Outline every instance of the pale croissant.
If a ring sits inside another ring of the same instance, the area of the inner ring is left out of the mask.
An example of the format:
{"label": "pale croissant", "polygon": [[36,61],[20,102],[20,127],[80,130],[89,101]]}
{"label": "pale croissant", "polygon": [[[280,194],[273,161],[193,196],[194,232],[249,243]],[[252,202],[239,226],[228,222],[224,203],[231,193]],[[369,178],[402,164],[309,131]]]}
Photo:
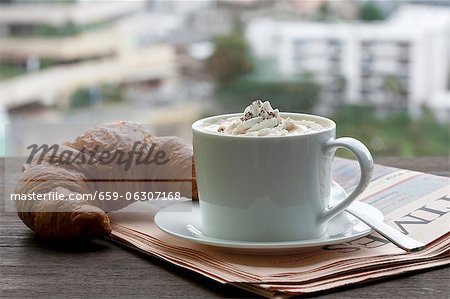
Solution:
{"label": "pale croissant", "polygon": [[[49,151],[42,157],[36,158],[24,167],[24,172],[16,189],[16,193],[23,194],[56,192],[66,199],[76,194],[92,194],[96,191],[109,191],[121,193],[139,191],[149,191],[168,192],[176,190],[183,196],[197,200],[197,194],[192,147],[188,142],[176,137],[154,137],[140,125],[129,122],[119,122],[98,126],[78,136],[75,141],[61,144],[56,152]],[[18,214],[25,224],[42,237],[56,239],[88,238],[108,235],[111,231],[110,220],[106,212],[119,209],[134,202],[123,198],[112,201],[73,201],[69,200],[37,201],[22,200],[16,202]],[[160,151],[165,153],[164,165],[146,164],[136,164],[136,154],[127,169],[117,163],[101,163],[92,156],[91,163],[86,163],[86,159],[98,152],[107,153],[113,156],[115,152],[126,154],[136,148],[136,141],[142,157]],[[55,160],[55,156],[59,157],[64,151],[72,153],[74,158],[70,163]]]}

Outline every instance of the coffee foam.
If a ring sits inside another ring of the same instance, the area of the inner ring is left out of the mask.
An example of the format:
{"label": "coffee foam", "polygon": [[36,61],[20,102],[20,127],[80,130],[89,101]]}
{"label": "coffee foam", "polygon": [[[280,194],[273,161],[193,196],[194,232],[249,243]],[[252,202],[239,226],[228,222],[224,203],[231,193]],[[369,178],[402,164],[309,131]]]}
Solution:
{"label": "coffee foam", "polygon": [[203,124],[202,129],[208,132],[213,132],[226,135],[243,136],[279,136],[300,135],[312,133],[321,131],[325,129],[323,125],[314,121],[306,119],[294,119],[290,117],[282,117],[277,109],[273,109],[268,101],[265,102],[255,101],[245,109],[243,115],[230,117],[217,120],[216,122]]}

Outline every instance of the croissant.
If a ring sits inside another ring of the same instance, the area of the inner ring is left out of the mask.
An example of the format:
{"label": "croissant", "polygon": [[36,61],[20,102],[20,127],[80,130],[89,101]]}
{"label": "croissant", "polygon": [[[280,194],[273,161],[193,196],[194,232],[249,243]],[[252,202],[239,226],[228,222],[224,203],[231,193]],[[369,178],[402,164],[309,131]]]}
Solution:
{"label": "croissant", "polygon": [[[52,239],[71,239],[101,237],[107,235],[111,232],[110,220],[106,212],[120,209],[134,202],[123,194],[133,194],[145,191],[157,191],[162,193],[176,191],[181,196],[198,199],[197,192],[192,147],[188,142],[176,137],[154,137],[140,125],[130,122],[122,121],[98,126],[80,135],[72,142],[66,142],[34,156],[23,168],[23,173],[16,188],[16,195],[57,194],[57,200],[18,200],[15,205],[21,220],[41,237]],[[115,194],[115,200],[100,200],[92,196],[102,193]],[[74,198],[83,199],[87,194],[91,200],[74,200]]]}

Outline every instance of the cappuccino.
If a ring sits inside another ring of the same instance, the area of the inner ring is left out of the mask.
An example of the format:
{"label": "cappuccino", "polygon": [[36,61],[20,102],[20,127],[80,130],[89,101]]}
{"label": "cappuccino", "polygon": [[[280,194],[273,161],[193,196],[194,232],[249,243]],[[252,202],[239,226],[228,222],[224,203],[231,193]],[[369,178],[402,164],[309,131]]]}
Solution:
{"label": "cappuccino", "polygon": [[205,124],[203,128],[206,131],[220,133],[226,135],[259,136],[277,136],[300,135],[321,131],[325,128],[320,124],[310,120],[295,120],[288,117],[285,118],[281,117],[278,109],[273,109],[269,101],[262,102],[261,100],[252,101],[252,104],[246,107],[242,115],[219,120],[215,123]]}
{"label": "cappuccino", "polygon": [[[278,242],[313,239],[322,236],[326,231],[328,221],[343,211],[368,186],[373,168],[373,162],[370,153],[362,143],[350,137],[336,138],[336,125],[332,120],[319,116],[296,113],[280,112],[272,108],[269,102],[254,101],[243,113],[213,116],[196,121],[192,126],[195,167],[203,232],[210,237],[222,239],[252,242]],[[329,203],[331,196],[333,156],[337,148],[346,148],[356,156],[360,165],[360,180],[354,191],[339,203],[330,208]]]}

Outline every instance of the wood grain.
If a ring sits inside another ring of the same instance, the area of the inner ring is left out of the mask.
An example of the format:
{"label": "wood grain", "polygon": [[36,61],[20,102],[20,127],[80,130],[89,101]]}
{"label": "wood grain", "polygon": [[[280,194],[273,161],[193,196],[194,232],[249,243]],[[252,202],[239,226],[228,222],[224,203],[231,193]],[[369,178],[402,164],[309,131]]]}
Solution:
{"label": "wood grain", "polygon": [[[231,286],[219,284],[192,272],[182,269],[160,260],[114,245],[103,240],[96,240],[82,244],[57,244],[39,239],[19,220],[15,214],[5,213],[3,204],[4,192],[3,187],[1,191],[0,234],[0,259],[1,263],[0,280],[0,297],[11,298],[37,297],[54,298],[73,297],[77,298],[106,297],[151,297],[172,297],[176,298],[187,297],[256,297],[254,295]],[[314,295],[324,298],[421,298],[428,296],[435,298],[450,298],[450,267],[408,274]],[[421,158],[378,158],[376,163],[450,176],[449,161],[446,157],[425,157]],[[0,160],[0,169],[4,174],[4,161]],[[6,178],[2,177],[2,186]]]}

